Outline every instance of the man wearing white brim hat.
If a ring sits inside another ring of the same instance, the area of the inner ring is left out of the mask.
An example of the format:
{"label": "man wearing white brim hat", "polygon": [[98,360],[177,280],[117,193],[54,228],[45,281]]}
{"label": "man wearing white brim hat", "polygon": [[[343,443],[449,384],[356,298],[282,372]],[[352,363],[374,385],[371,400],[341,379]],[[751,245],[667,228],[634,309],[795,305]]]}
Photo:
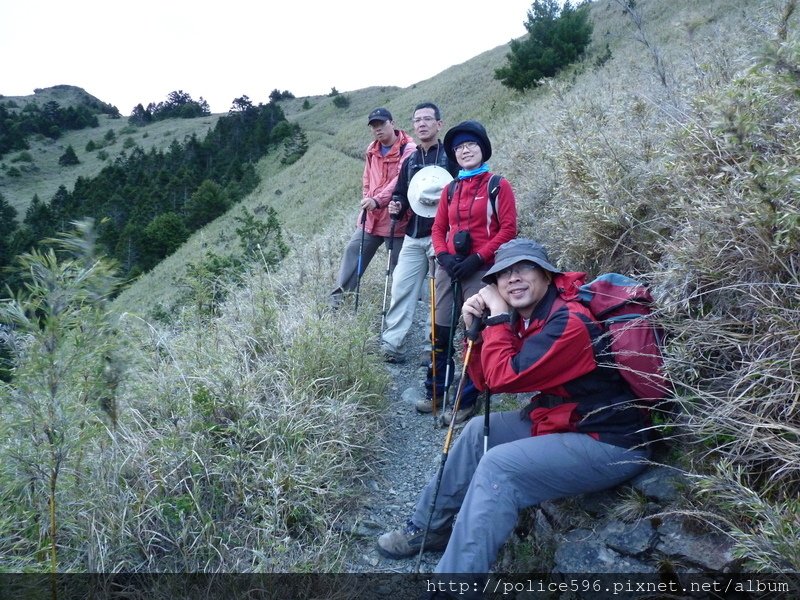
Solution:
{"label": "man wearing white brim hat", "polygon": [[453,178],[459,166],[450,160],[437,136],[443,125],[439,108],[433,103],[426,102],[417,105],[413,113],[412,122],[418,142],[417,150],[403,163],[388,211],[395,218],[402,219],[406,214],[410,215],[402,246],[392,278],[391,302],[385,317],[385,327],[381,337],[382,354],[387,362],[405,362],[405,340],[413,322],[416,308],[429,268],[429,259],[433,257],[431,230],[442,190]]}

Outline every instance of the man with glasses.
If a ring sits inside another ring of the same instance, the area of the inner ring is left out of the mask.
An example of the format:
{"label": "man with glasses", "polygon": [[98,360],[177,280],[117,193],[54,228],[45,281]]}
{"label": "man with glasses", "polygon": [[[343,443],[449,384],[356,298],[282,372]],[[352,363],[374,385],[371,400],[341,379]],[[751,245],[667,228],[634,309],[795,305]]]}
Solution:
{"label": "man with glasses", "polygon": [[[432,205],[430,214],[422,215],[414,211],[410,204],[408,195],[409,185],[416,174],[426,166],[438,166],[449,172],[451,177],[456,177],[459,165],[450,160],[438,137],[443,125],[440,109],[433,102],[424,102],[417,105],[413,112],[412,122],[418,143],[416,151],[404,161],[388,209],[393,218],[408,221],[403,242],[392,277],[391,302],[385,317],[385,328],[381,336],[381,346],[384,358],[387,362],[400,363],[405,361],[405,340],[412,324],[416,308],[429,267],[429,258],[433,256],[431,233],[436,204]],[[441,187],[435,195],[437,203],[440,196]],[[426,190],[426,194],[437,190]]]}
{"label": "man with glasses", "polygon": [[644,470],[648,454],[644,418],[630,389],[616,368],[601,366],[602,328],[576,296],[585,274],[557,270],[540,244],[523,238],[503,243],[482,279],[486,285],[465,301],[461,312],[467,329],[479,318],[484,326],[473,346],[468,369],[475,384],[503,393],[532,393],[531,403],[523,410],[491,414],[485,455],[483,418],[472,418],[455,442],[442,469],[438,487],[434,478],[426,485],[405,528],[384,534],[378,540],[378,550],[385,556],[396,559],[416,555],[425,541],[425,550],[445,550],[434,571],[449,574],[488,574],[498,552],[515,527],[519,511],[545,501],[612,488]]}
{"label": "man with glasses", "polygon": [[402,162],[415,151],[416,146],[412,139],[405,131],[396,129],[391,113],[385,107],[377,107],[369,113],[368,121],[374,140],[367,148],[362,181],[362,196],[356,228],[345,249],[341,264],[336,287],[331,293],[330,303],[333,308],[338,308],[343,300],[344,293],[354,291],[361,277],[381,244],[389,248],[389,241],[393,236],[391,266],[396,264],[403,240],[407,218],[398,220],[392,237],[391,219],[388,209]]}

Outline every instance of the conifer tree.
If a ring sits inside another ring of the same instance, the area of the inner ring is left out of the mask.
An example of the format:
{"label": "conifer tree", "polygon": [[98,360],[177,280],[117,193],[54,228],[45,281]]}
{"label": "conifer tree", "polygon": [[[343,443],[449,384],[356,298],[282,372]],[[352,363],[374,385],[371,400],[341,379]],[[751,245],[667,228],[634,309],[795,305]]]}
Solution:
{"label": "conifer tree", "polygon": [[225,190],[212,180],[206,179],[190,197],[185,206],[187,225],[191,231],[202,227],[224,213],[230,207],[230,200]]}
{"label": "conifer tree", "polygon": [[61,156],[58,161],[60,165],[65,166],[69,166],[79,164],[79,160],[72,145],[68,145],[65,151]]}
{"label": "conifer tree", "polygon": [[525,23],[529,36],[523,40],[514,40],[510,42],[511,52],[507,54],[508,64],[495,70],[495,78],[499,80],[507,87],[520,91],[538,86],[541,79],[553,76],[564,67],[576,61],[583,53],[590,41],[593,27],[588,19],[588,5],[584,4],[576,8],[567,0],[560,9],[557,0],[534,0]]}

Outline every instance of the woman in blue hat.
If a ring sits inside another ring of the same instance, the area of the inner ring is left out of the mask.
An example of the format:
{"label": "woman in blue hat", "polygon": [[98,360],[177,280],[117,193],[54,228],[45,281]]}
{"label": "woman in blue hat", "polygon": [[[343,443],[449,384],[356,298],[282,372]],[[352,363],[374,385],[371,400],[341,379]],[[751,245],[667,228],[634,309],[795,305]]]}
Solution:
{"label": "woman in blue hat", "polygon": [[[434,370],[429,367],[426,383],[426,396],[430,400],[434,384],[437,398],[443,398],[448,383],[446,376],[454,371],[453,362],[447,370],[447,349],[452,346],[453,316],[458,314],[464,299],[476,293],[483,285],[481,279],[494,262],[495,253],[502,244],[517,236],[517,215],[515,199],[511,186],[505,178],[493,177],[487,162],[492,154],[492,147],[484,126],[475,120],[460,122],[446,133],[443,144],[448,157],[459,165],[460,170],[454,183],[443,190],[432,228],[432,242],[439,267],[436,271],[436,315],[435,332],[437,364],[435,383],[432,376]],[[446,407],[444,414],[446,424],[453,418],[458,424],[476,413],[478,391],[467,381],[464,388],[459,410],[455,415]]]}

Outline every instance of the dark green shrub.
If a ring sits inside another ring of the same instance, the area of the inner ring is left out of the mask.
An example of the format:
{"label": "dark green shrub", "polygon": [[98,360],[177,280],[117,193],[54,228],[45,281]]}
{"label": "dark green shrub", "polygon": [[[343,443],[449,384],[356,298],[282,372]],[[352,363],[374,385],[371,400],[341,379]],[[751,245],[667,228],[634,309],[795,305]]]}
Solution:
{"label": "dark green shrub", "polygon": [[346,95],[337,94],[333,99],[333,104],[338,108],[342,109],[347,108],[350,104],[350,100]]}
{"label": "dark green shrub", "polygon": [[12,163],[22,162],[26,162],[30,163],[33,162],[33,158],[30,152],[26,151],[23,151],[11,159]]}
{"label": "dark green shrub", "polygon": [[507,54],[508,64],[495,70],[495,78],[499,80],[507,87],[520,91],[538,86],[541,79],[553,76],[566,66],[578,60],[591,40],[592,26],[588,19],[588,5],[584,4],[575,9],[568,0],[560,10],[557,0],[534,0],[526,21],[525,26],[529,34],[525,40],[511,40],[511,52]]}
{"label": "dark green shrub", "polygon": [[186,203],[185,208],[187,224],[191,230],[195,230],[214,220],[228,209],[231,203],[230,198],[223,188],[212,180],[206,179],[190,197]]}

